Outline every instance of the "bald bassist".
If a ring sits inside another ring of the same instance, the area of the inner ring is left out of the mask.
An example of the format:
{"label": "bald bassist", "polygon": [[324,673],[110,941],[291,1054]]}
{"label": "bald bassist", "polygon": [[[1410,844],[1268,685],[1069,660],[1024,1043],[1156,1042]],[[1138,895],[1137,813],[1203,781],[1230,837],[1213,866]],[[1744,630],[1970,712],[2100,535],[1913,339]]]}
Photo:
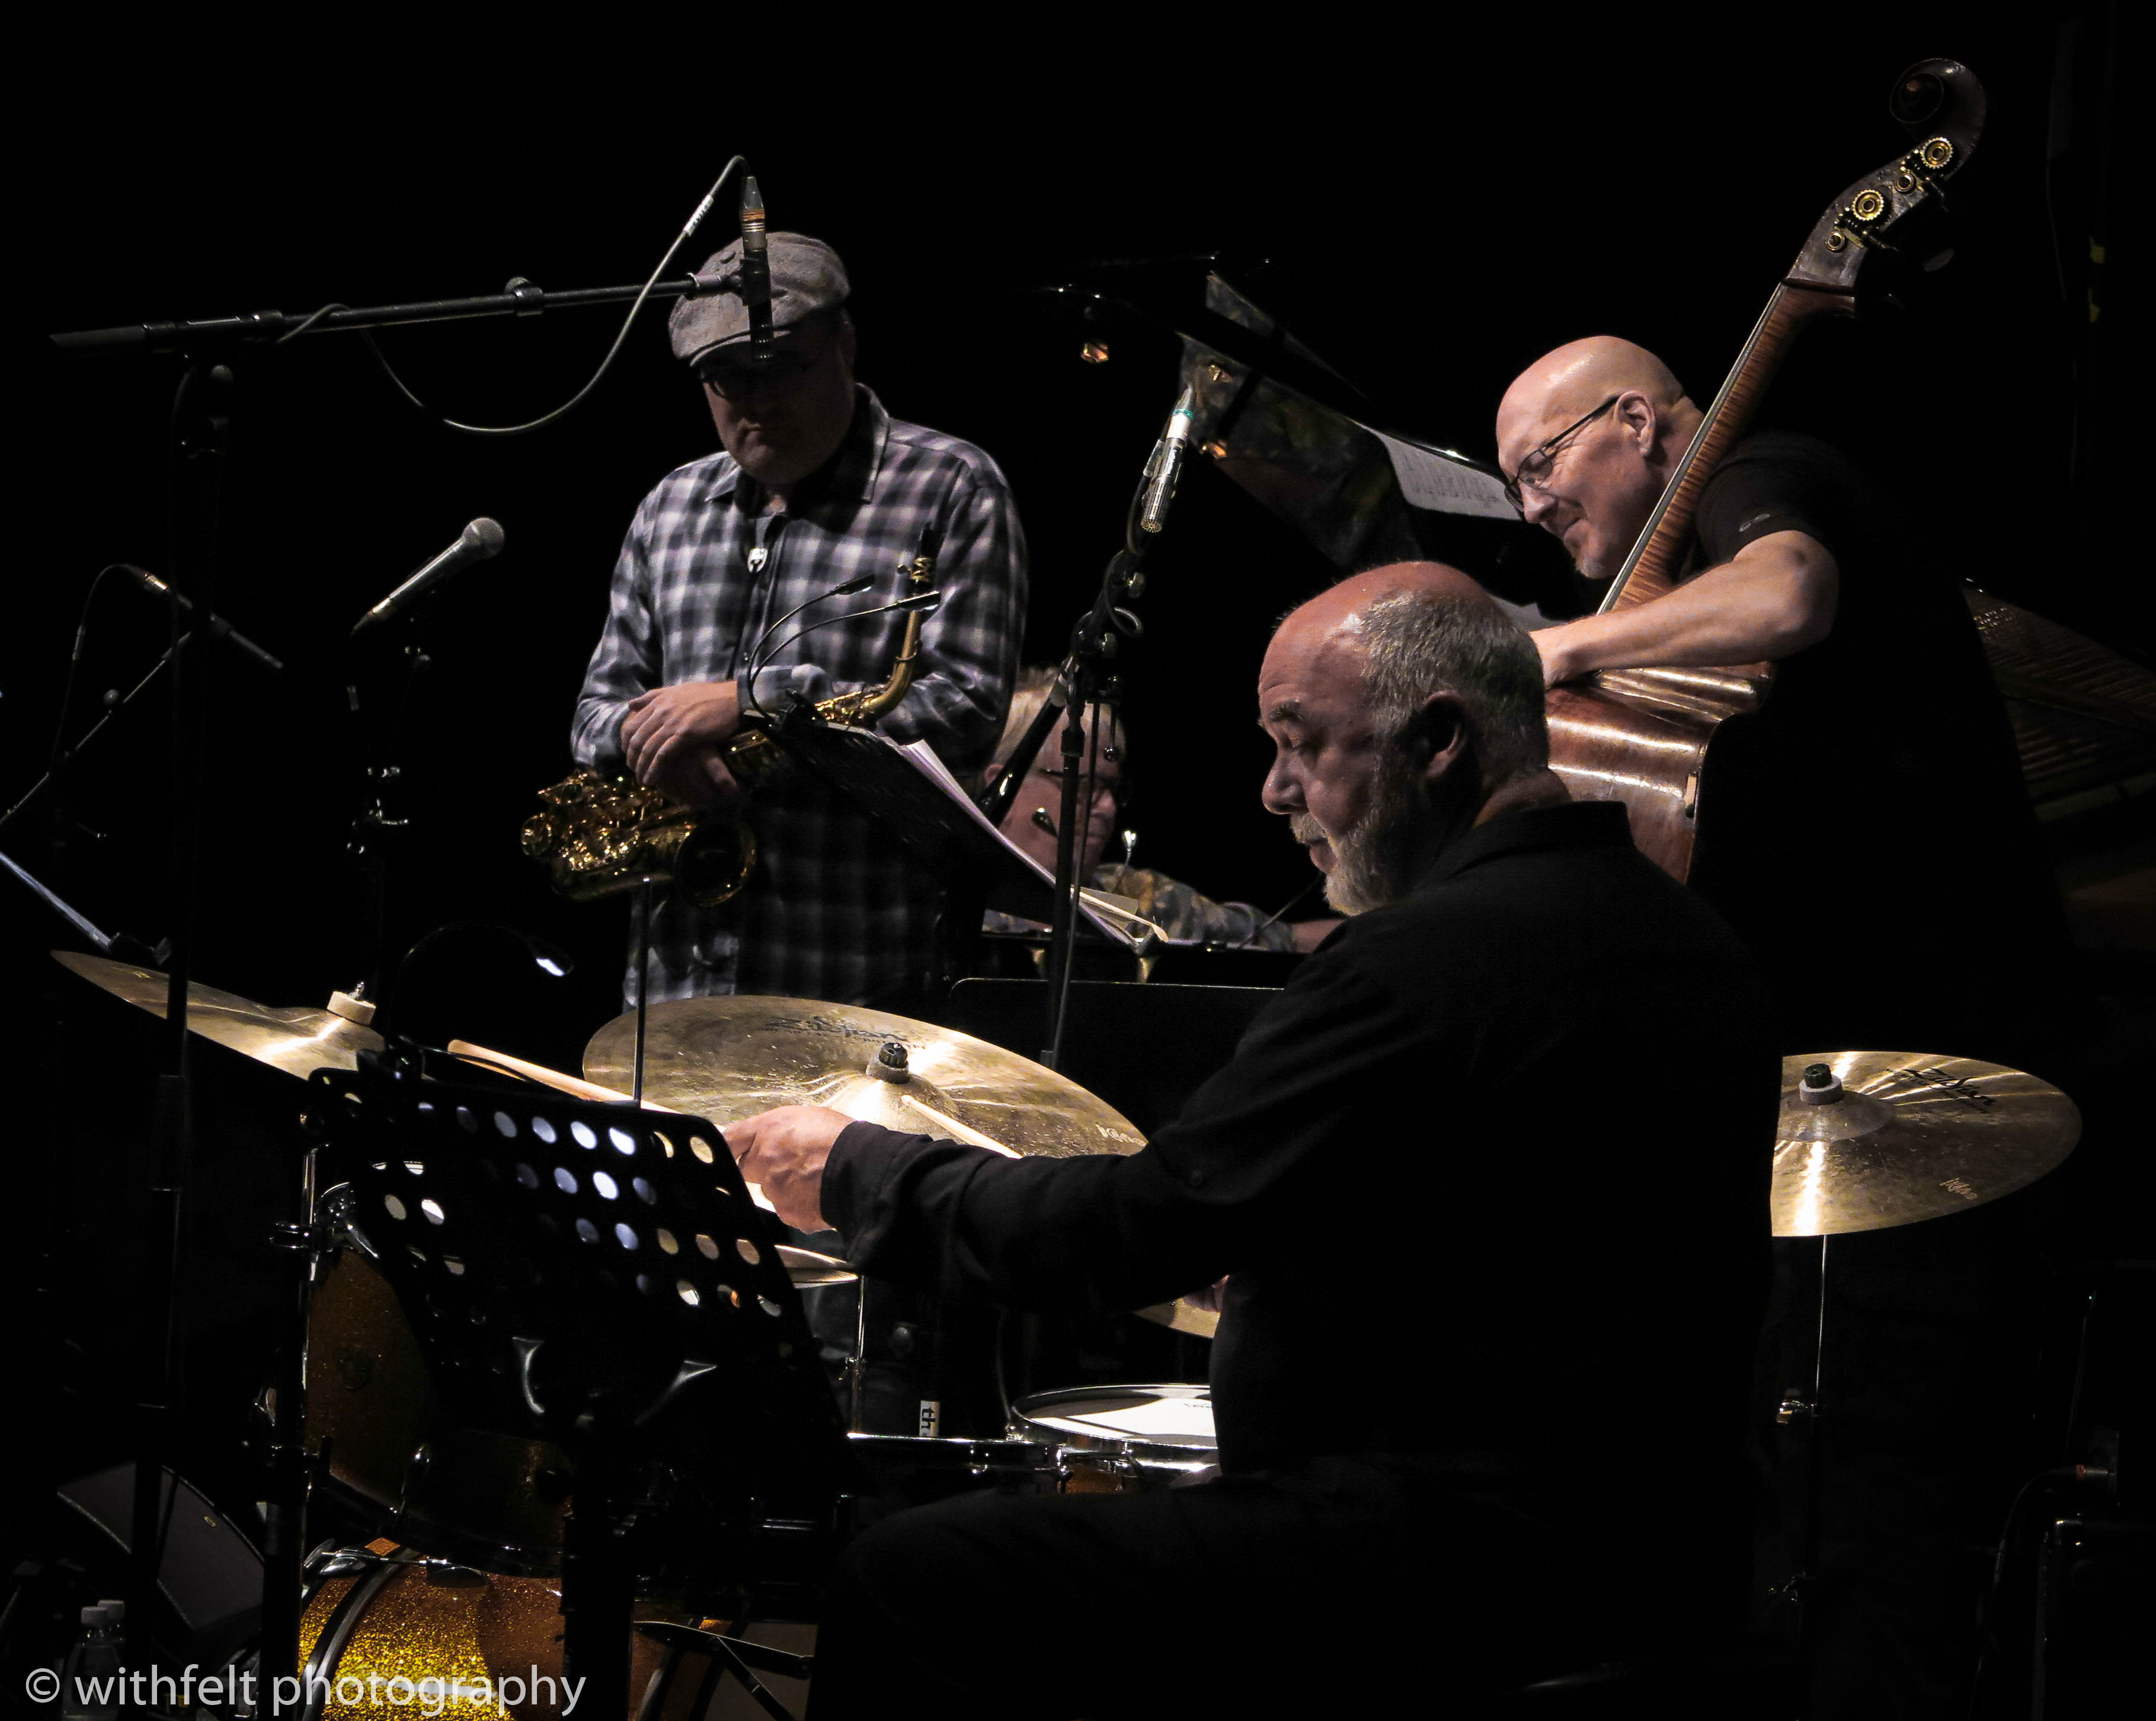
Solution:
{"label": "bald bassist", "polygon": [[[1799,333],[1814,320],[1852,314],[1861,276],[1881,258],[1915,264],[1933,254],[1947,183],[1973,155],[1985,109],[1982,86],[1958,64],[1934,59],[1902,74],[1892,104],[1913,146],[1845,191],[1823,213],[1711,404],[1701,408],[1653,353],[1610,336],[1570,342],[1536,362],[1507,389],[1496,420],[1500,460],[1524,518],[1558,537],[1587,582],[1608,583],[1599,610],[1536,634],[1548,683],[1553,763],[1578,798],[1625,800],[1642,851],[1710,897],[1753,948],[1776,986],[1789,1049],[1907,1045],[2015,1061],[2039,1050],[2020,1037],[2031,963],[2051,929],[2010,733],[1964,605],[1926,536],[1886,489],[1816,438],[1750,429],[1757,407]],[[1891,983],[1860,984],[1820,955],[1822,945],[1881,937],[1922,959],[1898,963]]]}
{"label": "bald bassist", "polygon": [[[1548,684],[1553,763],[1577,798],[1624,800],[1639,847],[1720,909],[1760,958],[1779,1012],[1785,1053],[1868,1048],[1974,1056],[2067,1081],[2075,1056],[2061,969],[2061,928],[2005,717],[1968,610],[1930,533],[1890,491],[1818,438],[1750,429],[1756,404],[1802,326],[1852,310],[1859,272],[1884,255],[1923,262],[1946,180],[1969,159],[1984,112],[1982,89],[1953,62],[1926,61],[1902,76],[1894,103],[1914,147],[1845,192],[1821,218],[1714,400],[1702,410],[1653,353],[1613,336],[1570,342],[1532,365],[1507,390],[1498,416],[1499,458],[1523,517],[1561,539],[1582,577],[1607,588],[1599,610],[1536,633]],[[2032,1256],[2013,1197],[1974,1213],[1836,1240],[1827,1336],[1833,1434],[1812,1477],[1791,1463],[1766,1405],[1758,1413],[1762,1456],[1785,1465],[1756,1551],[1761,1625],[1786,1621],[1798,1594],[1813,1721],[1947,1721],[1966,1713],[1974,1611],[1958,1549],[1991,1535],[1992,1451],[2006,1450],[2015,1406],[1993,1386],[2028,1374],[2030,1359],[2010,1316]],[[1785,1246],[1761,1373],[1779,1385],[1822,1332]]]}

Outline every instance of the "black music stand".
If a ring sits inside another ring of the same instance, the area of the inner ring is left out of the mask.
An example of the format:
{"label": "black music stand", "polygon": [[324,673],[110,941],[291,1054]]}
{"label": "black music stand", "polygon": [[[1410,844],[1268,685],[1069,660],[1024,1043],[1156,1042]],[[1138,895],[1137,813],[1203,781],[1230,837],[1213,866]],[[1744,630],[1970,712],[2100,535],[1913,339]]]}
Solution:
{"label": "black music stand", "polygon": [[[573,1100],[546,1090],[470,1087],[433,1081],[372,1053],[357,1072],[319,1071],[311,1079],[319,1117],[353,1200],[351,1221],[396,1292],[450,1411],[473,1427],[557,1442],[570,1457],[574,1511],[565,1533],[562,1593],[567,1675],[627,1698],[631,1600],[639,1575],[746,1612],[751,1594],[809,1590],[828,1557],[835,1497],[850,1463],[843,1428],[770,1220],[752,1204],[722,1138],[703,1119]],[[601,1697],[594,1713],[622,1713],[622,1703]]]}

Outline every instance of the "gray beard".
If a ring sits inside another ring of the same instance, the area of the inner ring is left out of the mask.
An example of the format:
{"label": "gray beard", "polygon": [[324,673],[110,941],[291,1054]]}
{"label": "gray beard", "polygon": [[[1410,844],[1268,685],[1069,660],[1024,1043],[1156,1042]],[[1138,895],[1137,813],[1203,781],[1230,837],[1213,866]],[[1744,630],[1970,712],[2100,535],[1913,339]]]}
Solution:
{"label": "gray beard", "polygon": [[1332,850],[1336,866],[1325,878],[1323,894],[1327,904],[1342,915],[1353,916],[1387,905],[1405,894],[1410,881],[1415,809],[1420,786],[1413,768],[1389,762],[1380,768],[1368,807],[1353,826],[1337,833],[1327,832],[1309,814],[1294,815],[1290,827],[1297,840],[1306,843],[1322,837]]}

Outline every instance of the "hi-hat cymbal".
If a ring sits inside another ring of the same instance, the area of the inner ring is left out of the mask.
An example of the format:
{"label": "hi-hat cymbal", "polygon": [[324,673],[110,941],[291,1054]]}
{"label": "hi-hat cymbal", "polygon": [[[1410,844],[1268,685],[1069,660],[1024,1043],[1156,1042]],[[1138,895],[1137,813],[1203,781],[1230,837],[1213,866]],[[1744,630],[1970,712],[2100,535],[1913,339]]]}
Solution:
{"label": "hi-hat cymbal", "polygon": [[[1137,1152],[1144,1138],[1120,1113],[1069,1079],[1014,1052],[971,1036],[883,1011],[793,999],[733,995],[654,1003],[647,1015],[644,1095],[722,1127],[787,1103],[820,1105],[902,1132],[937,1136],[1023,1157],[1066,1157]],[[587,1045],[583,1071],[588,1080],[624,1090],[632,1086],[636,1017],[631,1012],[604,1025]]]}
{"label": "hi-hat cymbal", "polygon": [[[2081,1129],[2078,1109],[2060,1090],[2023,1071],[1969,1059],[1903,1052],[1840,1052],[1785,1058],[1781,1114],[1774,1155],[1771,1212],[1774,1236],[1810,1236],[1889,1228],[1944,1215],[1995,1199],[2034,1181],[2066,1159]],[[1840,1087],[1824,1085],[1826,1103],[1805,1097],[1804,1072],[1822,1064]]]}
{"label": "hi-hat cymbal", "polygon": [[[188,1030],[302,1080],[317,1068],[356,1069],[359,1052],[383,1047],[382,1037],[369,1027],[331,1012],[299,1008],[272,1008],[198,984],[189,983],[187,1016]],[[163,1020],[167,1014],[168,976],[160,972],[74,952],[51,952],[60,964],[126,1002]]]}

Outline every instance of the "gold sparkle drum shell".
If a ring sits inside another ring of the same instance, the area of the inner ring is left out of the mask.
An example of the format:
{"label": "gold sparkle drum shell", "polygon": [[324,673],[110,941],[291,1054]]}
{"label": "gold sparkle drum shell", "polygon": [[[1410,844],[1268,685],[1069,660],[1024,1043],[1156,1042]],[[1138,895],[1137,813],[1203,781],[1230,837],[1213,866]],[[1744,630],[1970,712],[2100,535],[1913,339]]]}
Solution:
{"label": "gold sparkle drum shell", "polygon": [[[623,1714],[564,1684],[559,1584],[548,1579],[480,1572],[414,1558],[386,1541],[318,1557],[301,1625],[302,1721],[360,1721],[360,1718],[429,1718],[434,1721],[552,1721],[565,1713],[611,1721]],[[633,1638],[631,1690],[644,1693],[665,1652],[639,1634]],[[669,1721],[685,1721],[701,1677],[676,1677],[664,1711]],[[662,1617],[657,1611],[639,1608],[639,1616]]]}

